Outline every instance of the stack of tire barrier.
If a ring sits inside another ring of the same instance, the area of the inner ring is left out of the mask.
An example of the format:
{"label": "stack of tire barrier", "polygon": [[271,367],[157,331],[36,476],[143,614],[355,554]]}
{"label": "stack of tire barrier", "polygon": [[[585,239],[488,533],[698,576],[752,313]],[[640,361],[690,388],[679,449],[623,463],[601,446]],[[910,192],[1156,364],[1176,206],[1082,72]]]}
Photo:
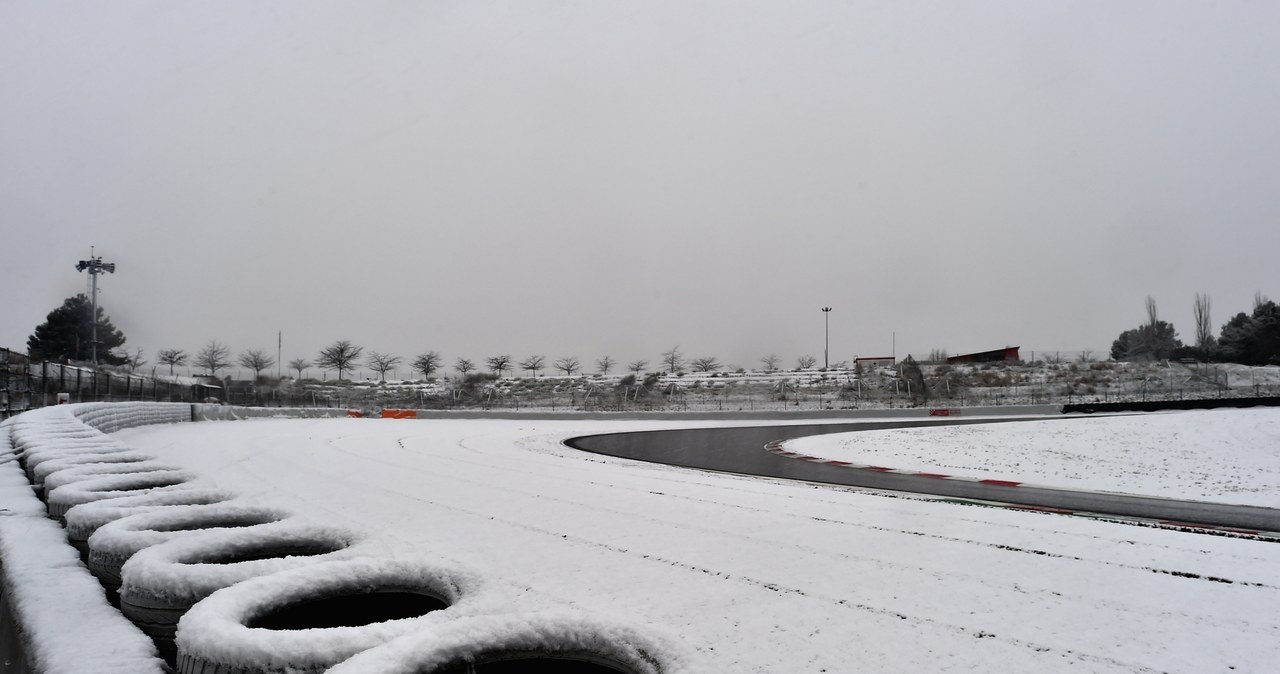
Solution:
{"label": "stack of tire barrier", "polygon": [[195,484],[196,476],[129,449],[98,430],[202,418],[186,406],[132,404],[68,406],[24,414],[0,427],[0,506],[12,517],[0,517],[0,569],[5,587],[0,608],[0,645],[22,655],[25,672],[160,672],[174,665],[184,674],[237,674],[289,672],[502,672],[552,667],[565,673],[671,674],[686,671],[675,645],[622,625],[575,613],[513,611],[508,592],[468,571],[439,562],[373,554],[376,548],[354,533],[309,522],[281,510],[236,502],[233,494]]}
{"label": "stack of tire barrier", "polygon": [[0,639],[8,665],[5,671],[38,673],[53,672],[96,672],[104,674],[159,673],[167,670],[150,640],[108,604],[101,588],[66,541],[62,528],[47,516],[46,507],[37,497],[20,461],[18,443],[35,443],[36,436],[53,443],[60,438],[77,441],[92,437],[87,428],[68,415],[44,414],[44,410],[22,414],[0,426],[0,518],[0,581],[3,585],[0,602]]}

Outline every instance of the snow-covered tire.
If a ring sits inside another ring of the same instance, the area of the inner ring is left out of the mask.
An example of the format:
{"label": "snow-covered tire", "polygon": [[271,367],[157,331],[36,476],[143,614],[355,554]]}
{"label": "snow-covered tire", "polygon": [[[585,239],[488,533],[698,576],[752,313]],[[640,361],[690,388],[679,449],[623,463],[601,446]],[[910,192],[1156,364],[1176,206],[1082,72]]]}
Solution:
{"label": "snow-covered tire", "polygon": [[128,448],[108,438],[92,439],[78,439],[65,441],[42,437],[38,440],[28,442],[27,449],[18,454],[29,479],[35,482],[36,472],[45,463],[83,456],[99,456],[134,453]]}
{"label": "snow-covered tire", "polygon": [[88,567],[108,591],[108,596],[115,604],[121,581],[122,566],[138,551],[165,541],[210,530],[253,527],[283,520],[290,514],[280,509],[231,503],[220,503],[209,505],[176,506],[161,510],[131,515],[103,525],[88,540],[89,550]]}
{"label": "snow-covered tire", "polygon": [[64,523],[66,511],[77,505],[107,498],[138,495],[162,489],[171,489],[197,479],[197,475],[184,471],[157,471],[144,474],[104,476],[85,480],[63,486],[48,492],[47,503],[50,516]]}
{"label": "snow-covered tire", "polygon": [[49,421],[32,418],[28,423],[14,424],[13,444],[30,479],[34,479],[34,470],[43,462],[85,454],[103,454],[129,452],[129,448],[118,441],[73,419],[68,421],[76,428],[59,428]]}
{"label": "snow-covered tire", "polygon": [[136,451],[115,451],[106,453],[94,452],[62,456],[44,461],[32,467],[30,480],[40,493],[53,487],[45,488],[45,481],[51,474],[65,470],[89,465],[106,464],[137,464],[156,460],[154,456]]}
{"label": "snow-covered tire", "polygon": [[287,671],[300,673],[318,673],[358,653],[400,636],[458,618],[494,611],[505,604],[505,595],[482,583],[475,574],[422,561],[361,558],[348,560],[320,562],[240,582],[215,592],[195,605],[180,621],[177,636],[178,672],[210,672],[243,674]]}
{"label": "snow-covered tire", "polygon": [[199,487],[177,489],[163,489],[137,495],[104,499],[74,506],[64,515],[68,540],[81,554],[81,560],[87,564],[89,551],[88,538],[99,528],[109,522],[139,513],[156,511],[175,506],[204,505],[227,502],[236,497],[234,493],[225,490]]}
{"label": "snow-covered tire", "polygon": [[178,467],[155,460],[148,460],[139,462],[105,463],[89,463],[66,468],[49,473],[38,488],[51,492],[62,486],[100,477],[120,475],[131,475],[165,471],[181,471]]}
{"label": "snow-covered tire", "polygon": [[363,652],[328,670],[328,674],[467,674],[504,673],[528,671],[562,671],[577,674],[675,674],[689,672],[682,650],[670,637],[642,633],[637,629],[611,621],[574,613],[546,612],[542,613],[489,615],[452,621],[432,629],[416,632]]}
{"label": "snow-covered tire", "polygon": [[179,620],[194,604],[215,591],[250,578],[358,553],[351,548],[360,537],[349,531],[289,519],[244,529],[215,530],[163,542],[138,552],[122,566],[122,585],[119,592],[121,611],[152,638],[164,659],[173,665],[176,655],[174,638]]}

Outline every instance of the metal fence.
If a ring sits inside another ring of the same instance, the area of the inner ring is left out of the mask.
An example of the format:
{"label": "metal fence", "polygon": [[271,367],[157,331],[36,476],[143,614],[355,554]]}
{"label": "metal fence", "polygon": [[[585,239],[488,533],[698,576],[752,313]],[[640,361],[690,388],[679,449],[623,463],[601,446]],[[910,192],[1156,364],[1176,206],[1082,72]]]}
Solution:
{"label": "metal fence", "polygon": [[202,384],[189,385],[159,380],[143,376],[67,364],[33,361],[24,354],[0,347],[0,420],[27,410],[60,403],[144,401],[161,402],[195,402],[216,394],[217,388]]}

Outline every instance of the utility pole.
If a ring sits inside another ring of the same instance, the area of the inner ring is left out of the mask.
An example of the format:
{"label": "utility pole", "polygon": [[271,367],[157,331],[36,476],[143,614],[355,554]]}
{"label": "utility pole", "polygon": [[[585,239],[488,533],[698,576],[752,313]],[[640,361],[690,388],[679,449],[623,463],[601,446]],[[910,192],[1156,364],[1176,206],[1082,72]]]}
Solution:
{"label": "utility pole", "polygon": [[98,365],[97,348],[98,343],[97,334],[97,305],[96,301],[97,289],[97,276],[103,272],[115,273],[115,263],[103,263],[101,257],[94,257],[94,247],[91,246],[91,255],[89,260],[80,260],[75,267],[77,271],[88,271],[91,276],[91,337],[92,363],[95,369]]}
{"label": "utility pole", "polygon": [[829,315],[832,310],[832,307],[827,306],[820,309],[824,314],[824,370],[829,369]]}

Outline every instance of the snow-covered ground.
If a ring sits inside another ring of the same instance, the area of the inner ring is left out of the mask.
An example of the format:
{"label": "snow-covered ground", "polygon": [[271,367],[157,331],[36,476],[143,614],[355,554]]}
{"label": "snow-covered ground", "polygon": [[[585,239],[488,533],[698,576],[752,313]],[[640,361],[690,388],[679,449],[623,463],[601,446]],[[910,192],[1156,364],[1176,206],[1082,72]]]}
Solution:
{"label": "snow-covered ground", "polygon": [[[114,434],[121,442],[201,475],[210,484],[240,492],[244,501],[282,507],[314,520],[369,532],[377,554],[393,559],[435,560],[472,571],[509,589],[512,612],[571,609],[616,621],[675,644],[696,672],[1070,671],[1141,672],[1275,671],[1280,644],[1280,544],[1000,509],[973,507],[838,488],[685,470],[580,453],[559,444],[570,435],[680,426],[674,422],[331,419],[216,422],[137,428]],[[1108,420],[1063,421],[1079,432]]]}
{"label": "snow-covered ground", "polygon": [[1014,480],[1034,484],[1274,507],[1280,507],[1280,408],[1254,408],[1040,421],[1022,423],[951,426],[822,435],[788,440],[783,446],[792,452],[855,463],[970,477]]}

